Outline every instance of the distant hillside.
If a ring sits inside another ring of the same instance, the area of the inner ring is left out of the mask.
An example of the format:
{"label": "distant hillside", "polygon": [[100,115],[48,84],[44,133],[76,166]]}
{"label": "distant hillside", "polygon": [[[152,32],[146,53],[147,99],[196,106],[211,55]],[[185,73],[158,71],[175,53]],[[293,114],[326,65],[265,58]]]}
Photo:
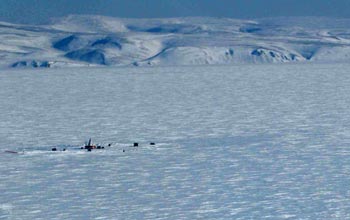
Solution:
{"label": "distant hillside", "polygon": [[253,20],[244,20],[209,18],[140,19],[122,19],[98,16],[69,16],[64,18],[56,20],[49,25],[22,25],[0,22],[0,67],[46,67],[81,66],[129,66],[188,65],[270,63],[303,62],[350,62],[350,20],[342,19],[312,18],[280,18]]}

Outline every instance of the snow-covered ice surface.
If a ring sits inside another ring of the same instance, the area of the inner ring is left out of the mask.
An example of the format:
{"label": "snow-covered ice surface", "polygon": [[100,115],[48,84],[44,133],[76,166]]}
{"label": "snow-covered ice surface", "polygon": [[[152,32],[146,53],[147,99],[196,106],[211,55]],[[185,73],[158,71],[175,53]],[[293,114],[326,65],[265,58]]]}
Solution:
{"label": "snow-covered ice surface", "polygon": [[[43,70],[1,70],[0,77],[0,219],[344,219],[350,219],[350,65],[320,64],[286,65],[259,65],[192,67],[51,69]],[[88,152],[74,149],[90,137],[101,144],[114,143],[105,150]],[[50,152],[51,147],[68,148],[66,152]],[[140,148],[127,147],[134,142],[140,142]],[[7,150],[23,152],[19,154],[3,153]],[[157,146],[149,146],[149,142],[156,142]]]}

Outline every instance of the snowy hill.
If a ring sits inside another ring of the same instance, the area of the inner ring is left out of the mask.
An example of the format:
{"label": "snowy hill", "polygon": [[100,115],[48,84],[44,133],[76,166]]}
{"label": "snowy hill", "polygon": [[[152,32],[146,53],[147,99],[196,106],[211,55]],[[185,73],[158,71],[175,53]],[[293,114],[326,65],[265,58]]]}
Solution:
{"label": "snowy hill", "polygon": [[55,20],[49,25],[22,25],[0,22],[0,67],[48,67],[71,66],[98,66],[102,65],[117,66],[191,65],[214,64],[270,63],[301,62],[350,62],[350,20],[344,19],[312,18],[280,18],[253,20],[244,20],[209,18],[138,19],[122,19],[99,16],[70,16]]}

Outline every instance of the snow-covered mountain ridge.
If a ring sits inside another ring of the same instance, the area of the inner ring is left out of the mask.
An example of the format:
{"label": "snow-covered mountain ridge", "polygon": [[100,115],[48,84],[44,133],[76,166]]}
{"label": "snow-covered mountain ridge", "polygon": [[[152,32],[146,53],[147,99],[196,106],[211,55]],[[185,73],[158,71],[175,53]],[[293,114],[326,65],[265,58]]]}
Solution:
{"label": "snow-covered mountain ridge", "polygon": [[308,18],[281,18],[250,20],[242,20],[219,18],[182,18],[160,19],[123,19],[99,16],[78,16],[74,15],[53,21],[50,25],[23,25],[0,22],[0,67],[47,67],[70,66],[98,66],[102,65],[117,66],[193,65],[210,64],[272,63],[299,62],[345,62],[350,61],[350,19]]}

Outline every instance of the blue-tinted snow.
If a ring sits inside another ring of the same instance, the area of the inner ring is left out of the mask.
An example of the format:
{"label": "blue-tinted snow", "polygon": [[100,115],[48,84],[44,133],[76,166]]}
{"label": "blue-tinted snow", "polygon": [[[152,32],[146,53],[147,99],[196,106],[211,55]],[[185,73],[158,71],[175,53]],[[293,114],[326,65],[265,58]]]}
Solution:
{"label": "blue-tinted snow", "polygon": [[[350,109],[350,85],[349,65],[320,65],[271,65],[210,67],[134,68],[57,69],[38,71],[20,70],[5,70],[0,72],[0,151],[10,150],[25,151],[21,155],[0,153],[0,219],[343,219],[350,219]],[[97,143],[113,143],[112,147],[102,151],[87,152],[76,150],[68,146],[79,146],[90,136]],[[49,152],[53,146],[67,146],[67,152]],[[140,143],[141,148],[128,148],[135,140]],[[149,141],[157,142],[157,146],[148,146]]]}
{"label": "blue-tinted snow", "polygon": [[[106,66],[162,66],[207,65],[258,64],[304,62],[314,62],[321,63],[325,62],[348,63],[350,55],[350,19],[321,18],[313,17],[290,18],[286,17],[278,18],[247,20],[241,20],[222,18],[188,17],[184,18],[152,19],[126,19],[89,15],[73,15],[54,20],[50,25],[21,25],[0,22],[0,68],[15,67],[27,68],[48,67]],[[32,65],[32,63],[47,63],[50,65]],[[230,53],[231,49],[235,53]]]}

